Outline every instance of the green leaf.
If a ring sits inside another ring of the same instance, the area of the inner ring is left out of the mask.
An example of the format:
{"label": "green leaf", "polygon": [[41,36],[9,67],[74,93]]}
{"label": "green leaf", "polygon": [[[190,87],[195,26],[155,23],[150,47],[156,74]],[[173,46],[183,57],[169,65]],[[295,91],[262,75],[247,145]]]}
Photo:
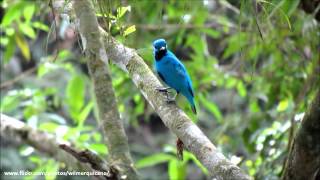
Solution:
{"label": "green leaf", "polygon": [[203,29],[202,31],[208,35],[213,38],[219,38],[221,35],[222,34],[218,31],[213,29]]}
{"label": "green leaf", "polygon": [[179,173],[178,164],[177,160],[172,160],[169,162],[168,169],[169,179],[172,180],[178,180],[179,176],[178,171]]}
{"label": "green leaf", "polygon": [[281,100],[277,107],[277,111],[279,112],[283,112],[284,111],[288,108],[289,104],[289,100],[287,99],[283,99],[285,100]]}
{"label": "green leaf", "polygon": [[11,36],[9,39],[9,41],[7,45],[5,47],[4,58],[3,56],[4,60],[3,58],[5,64],[9,62],[9,61],[13,55],[15,51],[15,41],[14,36]]}
{"label": "green leaf", "polygon": [[121,7],[117,8],[117,17],[118,19],[122,17],[127,11],[131,11],[131,6],[124,6],[126,7]]}
{"label": "green leaf", "polygon": [[6,36],[1,36],[0,39],[0,45],[4,46],[4,47],[8,45],[9,41],[9,38]]}
{"label": "green leaf", "polygon": [[58,124],[51,122],[44,122],[46,123],[41,123],[39,127],[40,130],[43,130],[50,133],[54,133],[55,131],[59,126]]}
{"label": "green leaf", "polygon": [[38,165],[40,165],[42,163],[42,159],[38,156],[34,155],[30,156],[27,158],[32,162]]}
{"label": "green leaf", "polygon": [[133,25],[129,27],[125,30],[123,35],[126,36],[136,31],[135,25]]}
{"label": "green leaf", "polygon": [[146,157],[137,161],[136,164],[136,166],[138,169],[147,167],[154,166],[154,165],[166,162],[170,161],[169,160],[175,159],[177,158],[173,156],[168,154],[162,153],[157,153],[159,154],[154,154]]}
{"label": "green leaf", "polygon": [[90,144],[88,147],[88,149],[92,150],[98,153],[99,154],[103,155],[107,155],[108,153],[108,149],[106,145],[101,143],[92,143],[94,144]]}
{"label": "green leaf", "polygon": [[22,54],[26,60],[30,60],[31,57],[28,43],[27,42],[23,36],[22,36],[18,33],[16,33],[15,36],[15,40],[17,44],[20,49]]}
{"label": "green leaf", "polygon": [[237,84],[237,90],[239,94],[241,97],[245,97],[247,94],[246,88],[245,87],[242,81],[239,81]]}
{"label": "green leaf", "polygon": [[23,23],[19,23],[19,28],[21,32],[32,39],[35,39],[36,38],[36,34],[34,30],[29,24]]}
{"label": "green leaf", "polygon": [[42,30],[46,32],[48,32],[49,28],[47,25],[42,23],[43,22],[37,21],[36,22],[32,22],[32,26],[35,28]]}
{"label": "green leaf", "polygon": [[73,115],[75,119],[73,120],[76,120],[84,104],[85,86],[83,78],[79,75],[77,75],[75,74],[68,83],[66,92],[67,102],[68,106],[69,104],[69,109]]}
{"label": "green leaf", "polygon": [[78,121],[79,125],[83,125],[83,124],[91,111],[94,105],[94,104],[92,101],[86,105],[80,113],[78,119]]}
{"label": "green leaf", "polygon": [[26,22],[30,22],[31,19],[35,11],[35,5],[33,4],[27,4],[29,5],[25,6],[23,13],[24,17],[26,21]]}
{"label": "green leaf", "polygon": [[176,160],[173,160],[169,161],[168,169],[169,179],[172,180],[184,180],[186,176],[186,164],[183,163],[175,159]]}
{"label": "green leaf", "polygon": [[212,113],[215,117],[220,124],[222,121],[222,115],[220,111],[218,106],[213,102],[208,101],[201,93],[199,96],[199,99],[204,107]]}
{"label": "green leaf", "polygon": [[9,25],[15,20],[19,19],[20,16],[22,12],[21,9],[23,9],[23,7],[24,7],[26,3],[22,1],[21,1],[17,3],[8,8],[2,20],[1,26],[2,25],[4,27]]}
{"label": "green leaf", "polygon": [[81,143],[85,142],[88,142],[89,141],[91,136],[89,135],[91,134],[85,133],[84,133],[80,135],[77,141],[78,142],[83,142]]}

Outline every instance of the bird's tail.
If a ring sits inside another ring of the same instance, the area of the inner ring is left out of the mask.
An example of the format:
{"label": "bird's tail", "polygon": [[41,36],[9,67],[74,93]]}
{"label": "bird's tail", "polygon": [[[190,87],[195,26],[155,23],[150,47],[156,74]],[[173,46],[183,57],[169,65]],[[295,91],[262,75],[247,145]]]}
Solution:
{"label": "bird's tail", "polygon": [[193,105],[195,104],[191,105],[191,108],[194,114],[197,114],[197,111],[195,105]]}
{"label": "bird's tail", "polygon": [[194,97],[190,95],[186,96],[191,106],[191,108],[194,114],[197,114],[196,105],[195,107]]}

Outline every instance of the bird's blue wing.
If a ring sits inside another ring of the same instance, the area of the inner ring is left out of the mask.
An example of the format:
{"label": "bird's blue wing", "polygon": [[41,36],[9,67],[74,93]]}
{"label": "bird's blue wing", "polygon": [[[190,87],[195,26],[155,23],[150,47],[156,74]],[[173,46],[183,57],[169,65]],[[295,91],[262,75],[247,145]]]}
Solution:
{"label": "bird's blue wing", "polygon": [[192,83],[190,78],[185,67],[184,66],[174,55],[173,58],[175,58],[175,61],[171,61],[174,63],[176,71],[178,74],[179,75],[184,77],[185,79],[186,77],[187,83],[187,88],[189,92],[192,96],[193,98],[194,96],[194,91],[193,93]]}
{"label": "bird's blue wing", "polygon": [[189,92],[192,96],[193,98],[194,96],[194,91],[193,93],[192,83],[188,74],[184,66],[181,62],[177,61],[173,61],[175,62],[175,68],[179,76],[184,76],[182,77],[186,78],[187,82],[187,88]]}

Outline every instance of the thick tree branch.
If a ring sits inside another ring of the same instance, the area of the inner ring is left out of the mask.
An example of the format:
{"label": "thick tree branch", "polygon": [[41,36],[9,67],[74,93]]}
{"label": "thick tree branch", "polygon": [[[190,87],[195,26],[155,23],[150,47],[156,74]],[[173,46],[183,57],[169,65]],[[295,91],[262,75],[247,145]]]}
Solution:
{"label": "thick tree branch", "polygon": [[305,115],[303,119],[300,127],[296,135],[288,157],[284,173],[283,179],[288,180],[294,180],[307,179],[314,180],[320,178],[320,91],[318,91],[316,96],[308,111]]}
{"label": "thick tree branch", "polygon": [[173,104],[167,104],[162,94],[155,90],[158,87],[162,86],[160,82],[138,54],[133,49],[126,47],[117,41],[107,33],[101,29],[100,29],[106,39],[104,40],[107,54],[110,59],[123,70],[129,73],[130,76],[135,84],[149,103],[155,110],[161,118],[165,125],[182,140],[186,148],[194,154],[207,168],[214,178],[218,179],[235,179],[239,180],[244,179],[251,179],[246,175],[239,168],[224,157],[203,133],[190,119],[183,111]]}
{"label": "thick tree branch", "polygon": [[160,82],[138,54],[132,49],[124,46],[104,31],[101,28],[101,32],[104,34],[105,40],[104,39],[107,54],[110,59],[122,69],[127,72],[128,72],[132,80],[152,107],[153,107],[166,126],[182,140],[186,148],[196,156],[210,172],[212,176],[218,180],[223,179],[236,180],[249,179],[251,178],[241,171],[240,168],[233,164],[220,152],[217,149],[203,133],[190,119],[182,110],[175,105],[167,103],[163,95],[156,90],[155,89],[162,86]]}
{"label": "thick tree branch", "polygon": [[87,63],[94,86],[94,90],[100,117],[100,122],[103,128],[105,135],[109,151],[108,157],[112,168],[117,170],[120,176],[117,178],[133,179],[137,179],[138,176],[133,164],[129,149],[128,140],[117,108],[117,104],[108,67],[108,59],[101,36],[95,12],[92,5],[91,1],[87,0],[75,0],[73,3],[74,10],[79,21],[79,30],[86,54],[88,60]]}
{"label": "thick tree branch", "polygon": [[[54,137],[41,131],[36,130],[28,126],[23,122],[8,116],[1,114],[0,117],[1,128],[0,130],[1,138],[5,138],[19,143],[23,143],[27,144],[31,146],[40,152],[45,154],[55,159],[60,162],[64,163],[69,168],[73,170],[91,172],[96,171],[86,164],[80,162],[75,158],[71,155],[67,153],[63,150],[59,148],[59,144]],[[98,179],[107,179],[104,177],[99,175]]]}

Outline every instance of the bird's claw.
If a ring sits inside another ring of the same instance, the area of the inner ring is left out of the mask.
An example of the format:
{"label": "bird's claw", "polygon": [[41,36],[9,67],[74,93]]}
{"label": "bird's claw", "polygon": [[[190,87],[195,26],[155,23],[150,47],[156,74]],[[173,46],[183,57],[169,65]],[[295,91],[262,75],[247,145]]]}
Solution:
{"label": "bird's claw", "polygon": [[166,99],[166,102],[169,104],[175,104],[175,99]]}
{"label": "bird's claw", "polygon": [[156,91],[168,93],[169,91],[168,90],[172,88],[169,87],[159,87],[155,89],[158,90]]}

